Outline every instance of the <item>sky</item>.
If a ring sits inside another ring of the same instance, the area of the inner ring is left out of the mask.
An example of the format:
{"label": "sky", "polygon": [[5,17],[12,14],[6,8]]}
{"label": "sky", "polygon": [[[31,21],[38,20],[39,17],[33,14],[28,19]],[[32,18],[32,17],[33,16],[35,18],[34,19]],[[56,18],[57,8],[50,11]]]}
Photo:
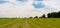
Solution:
{"label": "sky", "polygon": [[60,0],[0,0],[0,17],[28,17],[33,16],[31,17],[38,16],[43,16],[41,15],[45,14],[53,12],[57,12],[60,11]]}

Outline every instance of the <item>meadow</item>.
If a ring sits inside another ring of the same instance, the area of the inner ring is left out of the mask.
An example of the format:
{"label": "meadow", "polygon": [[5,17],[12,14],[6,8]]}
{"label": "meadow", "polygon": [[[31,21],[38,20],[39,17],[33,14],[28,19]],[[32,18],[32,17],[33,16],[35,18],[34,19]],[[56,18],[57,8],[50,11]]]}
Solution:
{"label": "meadow", "polygon": [[60,28],[60,18],[0,18],[0,28]]}

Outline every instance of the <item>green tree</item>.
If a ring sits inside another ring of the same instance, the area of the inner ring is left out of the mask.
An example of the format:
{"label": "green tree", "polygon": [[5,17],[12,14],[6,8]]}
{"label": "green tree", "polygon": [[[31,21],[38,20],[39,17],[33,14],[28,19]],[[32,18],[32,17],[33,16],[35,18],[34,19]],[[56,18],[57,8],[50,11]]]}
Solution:
{"label": "green tree", "polygon": [[46,18],[45,13],[44,15],[43,13],[42,18]]}
{"label": "green tree", "polygon": [[36,18],[38,18],[38,16],[33,17]]}

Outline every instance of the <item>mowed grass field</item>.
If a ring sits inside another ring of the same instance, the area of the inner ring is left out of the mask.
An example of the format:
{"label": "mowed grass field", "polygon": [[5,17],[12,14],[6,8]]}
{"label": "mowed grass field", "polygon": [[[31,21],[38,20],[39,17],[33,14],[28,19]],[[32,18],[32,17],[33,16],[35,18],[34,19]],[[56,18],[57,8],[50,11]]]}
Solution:
{"label": "mowed grass field", "polygon": [[0,18],[0,28],[60,28],[60,18]]}

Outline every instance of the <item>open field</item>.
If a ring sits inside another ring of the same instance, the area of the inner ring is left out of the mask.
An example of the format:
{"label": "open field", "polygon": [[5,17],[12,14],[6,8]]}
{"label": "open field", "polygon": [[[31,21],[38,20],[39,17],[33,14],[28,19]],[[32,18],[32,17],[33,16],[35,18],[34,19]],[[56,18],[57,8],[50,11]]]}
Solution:
{"label": "open field", "polygon": [[26,19],[20,18],[0,18],[0,28],[60,28],[60,18],[24,18]]}

